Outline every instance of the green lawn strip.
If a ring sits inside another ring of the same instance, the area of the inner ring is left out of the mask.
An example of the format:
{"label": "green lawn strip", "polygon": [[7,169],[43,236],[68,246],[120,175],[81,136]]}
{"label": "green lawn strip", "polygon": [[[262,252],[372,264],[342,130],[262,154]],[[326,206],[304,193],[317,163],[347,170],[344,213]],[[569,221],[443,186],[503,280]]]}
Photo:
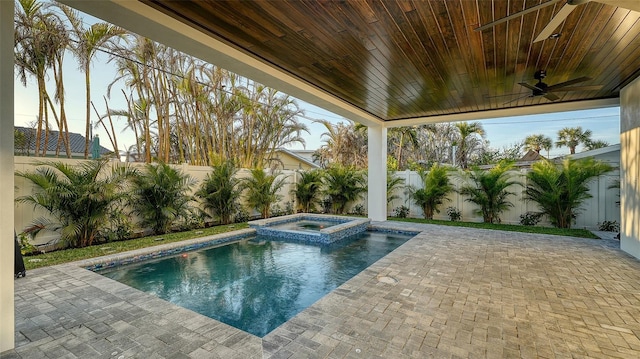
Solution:
{"label": "green lawn strip", "polygon": [[566,229],[551,227],[530,226],[506,224],[498,224],[482,223],[438,220],[431,220],[412,218],[390,218],[388,220],[395,221],[442,225],[486,229],[530,233],[555,235],[576,237],[598,239],[598,237],[591,232],[585,229]]}
{"label": "green lawn strip", "polygon": [[[166,243],[182,241],[194,238],[203,237],[248,228],[248,223],[235,223],[237,224],[216,226],[203,229],[199,229],[183,232],[169,233],[167,234],[113,242],[81,248],[77,248],[61,250],[30,256],[24,256],[26,270],[91,258],[143,248],[154,246]],[[156,239],[162,238],[161,242]]]}

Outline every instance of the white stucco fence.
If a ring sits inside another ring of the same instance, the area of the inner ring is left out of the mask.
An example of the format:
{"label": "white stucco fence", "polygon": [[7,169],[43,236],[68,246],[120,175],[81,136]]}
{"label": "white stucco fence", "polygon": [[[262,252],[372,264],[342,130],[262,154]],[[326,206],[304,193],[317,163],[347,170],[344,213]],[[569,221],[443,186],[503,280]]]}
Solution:
{"label": "white stucco fence", "polygon": [[[615,170],[594,180],[590,185],[592,198],[587,200],[582,207],[582,211],[573,226],[575,228],[598,229],[599,224],[605,221],[620,221],[619,190],[608,188],[613,183],[619,179],[619,171]],[[405,179],[404,187],[398,188],[394,193],[400,197],[387,205],[387,214],[393,217],[395,208],[404,205],[410,209],[409,217],[423,218],[422,209],[410,199],[405,187],[410,186],[420,188],[422,184],[418,172],[406,171],[395,172],[395,176]],[[466,201],[465,197],[453,192],[448,197],[448,201],[439,207],[441,213],[436,213],[435,219],[449,220],[446,210],[449,207],[455,207],[461,212],[463,221],[482,222],[482,216],[474,212],[478,207],[474,204]],[[509,197],[514,206],[501,215],[502,223],[513,224],[520,224],[520,215],[530,211],[538,211],[537,206],[534,202],[524,201],[524,186],[512,186],[511,191],[517,194]],[[14,224],[18,233],[30,224],[35,218],[48,215],[45,211],[40,209],[34,209],[32,205],[19,203],[15,203],[15,213]],[[15,156],[14,160],[16,171],[33,171],[38,161],[59,161],[78,164],[79,160],[59,159],[47,159]],[[282,175],[286,177],[286,184],[281,190],[282,199],[279,204],[283,210],[286,202],[294,202],[294,197],[291,192],[299,177],[296,171],[282,171]],[[197,181],[193,191],[197,189],[210,171],[209,167],[204,166],[174,165]],[[31,185],[23,178],[16,176],[15,181],[16,188],[15,193],[16,197],[29,194],[32,190]],[[53,233],[44,233],[38,237],[37,243],[45,243],[54,239],[58,236]],[[519,182],[526,184],[526,170],[520,170],[515,175]],[[249,176],[249,170],[240,170],[238,176],[243,177]],[[452,176],[456,188],[460,188],[461,180]],[[367,209],[367,198],[366,194],[360,203]],[[133,163],[129,165],[140,167],[145,165],[140,163]],[[550,225],[548,221],[544,220],[539,225]],[[194,200],[193,206],[198,205]],[[257,211],[252,214],[257,215]]]}

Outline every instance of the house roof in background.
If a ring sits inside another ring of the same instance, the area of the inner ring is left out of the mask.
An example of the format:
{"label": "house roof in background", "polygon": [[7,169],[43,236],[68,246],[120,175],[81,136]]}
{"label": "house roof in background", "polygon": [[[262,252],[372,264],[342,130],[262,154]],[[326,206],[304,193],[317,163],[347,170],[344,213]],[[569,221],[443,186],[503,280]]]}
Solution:
{"label": "house roof in background", "polygon": [[[84,154],[85,146],[85,137],[81,134],[69,132],[69,140],[71,152],[74,154]],[[35,151],[36,139],[36,129],[31,128],[15,126],[14,129],[24,134],[27,145],[26,150]],[[47,152],[55,152],[58,144],[59,131],[50,130],[47,145]],[[104,155],[112,152],[112,151],[100,145],[100,153]],[[40,139],[40,147],[44,146],[45,137],[43,132]],[[60,143],[60,149],[59,149],[62,154],[65,150],[64,143]],[[90,145],[91,147],[91,140]]]}
{"label": "house roof in background", "polygon": [[578,159],[597,156],[610,153],[617,151],[620,152],[621,148],[621,144],[614,144],[614,145],[587,151],[585,151],[571,155],[572,158],[577,159]]}
{"label": "house roof in background", "polygon": [[280,148],[275,151],[285,153],[290,156],[297,159],[302,162],[306,163],[308,165],[313,168],[319,168],[320,166],[314,162],[312,158],[313,150],[289,150]]}

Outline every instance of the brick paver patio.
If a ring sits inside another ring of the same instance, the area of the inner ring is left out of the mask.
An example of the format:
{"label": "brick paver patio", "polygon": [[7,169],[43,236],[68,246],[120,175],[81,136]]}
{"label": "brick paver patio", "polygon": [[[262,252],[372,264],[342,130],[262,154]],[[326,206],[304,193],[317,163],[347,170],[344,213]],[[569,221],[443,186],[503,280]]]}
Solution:
{"label": "brick paver patio", "polygon": [[151,296],[70,264],[29,271],[27,277],[16,281],[16,349],[0,354],[1,358],[402,358],[558,358],[581,357],[606,358],[640,358],[640,262],[621,251],[615,241],[585,239],[393,222],[383,222],[384,226],[419,230],[423,232],[262,339]]}

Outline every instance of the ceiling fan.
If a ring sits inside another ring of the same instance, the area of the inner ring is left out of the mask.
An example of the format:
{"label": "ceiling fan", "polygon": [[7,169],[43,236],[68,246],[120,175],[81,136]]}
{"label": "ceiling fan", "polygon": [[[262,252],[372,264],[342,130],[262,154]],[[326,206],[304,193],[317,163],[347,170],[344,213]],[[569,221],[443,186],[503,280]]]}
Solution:
{"label": "ceiling fan", "polygon": [[[551,20],[540,33],[533,42],[538,42],[549,38],[563,21],[567,18],[572,11],[578,6],[592,1],[605,4],[640,12],[640,0],[566,0],[566,3]],[[515,13],[503,18],[484,25],[475,29],[475,31],[482,31],[523,15],[539,10],[545,7],[550,6],[561,1],[562,0],[551,0]]]}
{"label": "ceiling fan", "polygon": [[555,101],[561,98],[553,92],[582,91],[592,91],[601,89],[602,85],[584,86],[580,86],[566,87],[586,81],[591,80],[589,77],[580,77],[553,85],[549,85],[543,82],[543,80],[546,76],[546,71],[540,70],[535,72],[534,77],[538,81],[534,86],[524,82],[517,83],[520,85],[532,91],[531,93],[524,95],[504,104],[508,104],[510,103],[526,97],[537,97],[541,96],[551,101]]}

